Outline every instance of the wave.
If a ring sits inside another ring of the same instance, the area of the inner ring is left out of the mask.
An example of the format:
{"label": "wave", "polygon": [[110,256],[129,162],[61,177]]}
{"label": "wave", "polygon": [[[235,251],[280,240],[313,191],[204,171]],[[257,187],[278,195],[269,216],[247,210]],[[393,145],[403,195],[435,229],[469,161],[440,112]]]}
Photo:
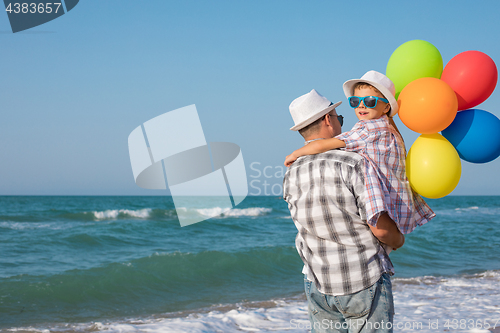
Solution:
{"label": "wave", "polygon": [[0,228],[5,228],[16,229],[52,227],[52,222],[71,221],[80,221],[84,222],[91,221],[116,220],[123,219],[171,219],[177,217],[175,209],[159,209],[145,208],[136,210],[126,209],[120,209],[97,211],[74,212],[58,211],[47,214],[16,216],[0,216]]}
{"label": "wave", "polygon": [[171,216],[175,215],[175,210],[169,210],[145,208],[136,210],[128,209],[119,209],[99,211],[90,211],[78,212],[53,210],[38,212],[30,212],[24,215],[10,216],[0,216],[0,227],[8,227],[10,223],[24,223],[57,222],[69,220],[70,221],[93,221],[130,218],[145,219],[159,217]]}
{"label": "wave", "polygon": [[455,208],[455,211],[464,211],[477,210],[480,208],[477,206],[471,206],[473,207],[461,208]]}
{"label": "wave", "polygon": [[44,222],[40,223],[32,222],[19,222],[7,221],[4,221],[0,222],[0,229],[24,230],[27,229],[54,229],[52,230],[64,229],[65,227],[58,223],[48,223]]}
{"label": "wave", "polygon": [[[125,218],[126,217],[140,218],[144,219],[149,218],[152,211],[152,208],[147,208],[143,209],[135,210],[124,209],[116,210],[94,211],[89,214],[93,214],[95,219],[99,220],[108,219],[115,219],[119,217]],[[88,214],[87,212],[83,214]]]}
{"label": "wave", "polygon": [[163,209],[143,208],[141,209],[112,209],[100,211],[90,211],[75,213],[69,213],[59,216],[62,218],[72,220],[87,220],[100,221],[109,220],[132,219],[140,219],[144,220],[151,219],[172,219],[177,217],[175,209]]}
{"label": "wave", "polygon": [[[67,323],[41,327],[17,328],[11,328],[6,332],[21,332],[28,331],[33,333],[58,332],[97,332],[101,331],[110,332],[140,332],[203,333],[253,331],[266,332],[278,332],[303,333],[309,321],[307,317],[307,305],[304,294],[295,297],[281,298],[255,302],[244,302],[232,304],[222,304],[200,309],[159,314],[142,318],[127,318],[120,321],[99,321],[71,324]],[[0,333],[5,332],[0,329]]]}
{"label": "wave", "polygon": [[[87,211],[81,212],[73,212],[52,210],[48,212],[43,212],[36,215],[0,216],[0,228],[20,229],[41,228],[47,227],[51,228],[52,224],[46,222],[57,222],[66,220],[73,221],[98,221],[128,219],[177,219],[177,213],[175,209],[163,209],[144,208],[140,209],[116,209]],[[210,217],[215,216],[222,218],[253,217],[266,215],[272,212],[272,208],[259,207],[243,208],[235,208],[233,209],[220,207],[208,208],[190,208],[180,207],[179,209],[194,215],[198,215]]]}
{"label": "wave", "polygon": [[15,324],[27,320],[39,323],[47,315],[52,318],[68,317],[85,319],[85,314],[92,313],[91,318],[106,318],[125,314],[136,315],[143,315],[148,313],[171,312],[203,307],[221,303],[233,303],[243,300],[255,300],[300,292],[302,285],[299,278],[302,263],[293,245],[255,248],[235,252],[207,251],[196,253],[155,253],[150,256],[124,262],[88,269],[75,269],[58,274],[47,276],[19,275],[0,279],[0,318],[3,311],[10,314],[9,318],[1,319],[0,322]]}
{"label": "wave", "polygon": [[480,207],[482,206],[470,206],[468,207],[457,207],[439,208],[434,210],[438,217],[443,215],[449,217],[457,217],[464,218],[464,215],[467,216],[470,214],[470,216],[496,216],[500,215],[500,207],[490,206]]}
{"label": "wave", "polygon": [[193,209],[198,213],[205,216],[216,216],[221,215],[221,217],[230,217],[251,216],[260,216],[269,214],[273,210],[270,208],[257,207],[240,209],[236,208],[232,209],[217,207],[213,208],[201,209]]}
{"label": "wave", "polygon": [[500,270],[491,270],[473,274],[468,274],[445,276],[423,276],[404,278],[392,278],[393,282],[402,285],[410,284],[408,285],[438,285],[436,284],[451,286],[471,286],[478,281],[484,282],[485,281],[495,281],[500,282]]}
{"label": "wave", "polygon": [[[481,332],[479,324],[481,324],[484,332],[488,332],[487,328],[500,327],[500,322],[498,318],[498,310],[500,306],[500,291],[498,287],[500,280],[500,271],[486,271],[481,273],[450,276],[426,276],[401,279],[395,278],[393,284],[395,307],[398,314],[397,319],[401,322],[413,323],[411,322],[422,323],[418,332],[455,332],[464,327],[462,322],[475,322],[473,326],[465,326],[469,329],[476,328]],[[429,322],[438,323],[430,330]]]}

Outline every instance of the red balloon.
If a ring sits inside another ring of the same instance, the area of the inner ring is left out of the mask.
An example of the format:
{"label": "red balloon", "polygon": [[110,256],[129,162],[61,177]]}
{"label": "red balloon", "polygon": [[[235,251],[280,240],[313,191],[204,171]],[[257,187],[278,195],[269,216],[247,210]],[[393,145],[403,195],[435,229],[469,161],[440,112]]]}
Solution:
{"label": "red balloon", "polygon": [[442,73],[441,79],[447,83],[456,92],[458,103],[458,111],[472,108],[483,102],[491,95],[495,88],[498,76],[497,68],[494,62],[489,56],[482,52],[478,51],[467,51],[459,54],[452,58],[445,67]]}

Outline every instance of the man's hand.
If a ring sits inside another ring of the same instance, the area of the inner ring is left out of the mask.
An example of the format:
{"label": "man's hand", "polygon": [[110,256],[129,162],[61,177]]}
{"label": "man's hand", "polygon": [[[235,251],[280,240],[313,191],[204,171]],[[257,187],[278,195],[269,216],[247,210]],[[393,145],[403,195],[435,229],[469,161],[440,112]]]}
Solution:
{"label": "man's hand", "polygon": [[292,164],[297,158],[293,152],[292,154],[291,154],[287,156],[285,161],[284,164],[287,167],[291,166]]}

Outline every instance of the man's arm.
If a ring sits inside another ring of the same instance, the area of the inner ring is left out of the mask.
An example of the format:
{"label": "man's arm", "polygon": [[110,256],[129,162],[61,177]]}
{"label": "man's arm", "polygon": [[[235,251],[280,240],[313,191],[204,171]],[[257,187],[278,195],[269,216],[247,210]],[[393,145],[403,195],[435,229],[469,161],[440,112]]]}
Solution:
{"label": "man's arm", "polygon": [[375,227],[369,225],[370,228],[375,237],[381,242],[395,249],[402,247],[405,241],[404,235],[400,232],[395,223],[389,216],[387,213],[383,213],[379,218],[377,222]]}

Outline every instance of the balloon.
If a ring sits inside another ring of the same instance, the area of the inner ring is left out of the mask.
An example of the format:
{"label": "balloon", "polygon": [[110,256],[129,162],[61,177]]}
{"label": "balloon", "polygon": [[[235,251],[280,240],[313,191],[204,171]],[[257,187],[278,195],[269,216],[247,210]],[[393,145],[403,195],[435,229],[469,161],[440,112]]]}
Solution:
{"label": "balloon", "polygon": [[451,124],[457,113],[457,99],[454,92],[444,81],[434,78],[420,78],[408,84],[403,90],[398,98],[399,112],[399,116],[401,120],[407,127],[416,132],[424,134],[430,134],[440,132]]}
{"label": "balloon", "polygon": [[419,136],[410,149],[406,159],[406,173],[411,186],[416,192],[425,197],[434,199],[443,197],[452,192],[459,182],[461,174],[461,164],[459,156],[452,144],[439,134],[436,133],[432,134],[423,134]]}
{"label": "balloon", "polygon": [[391,56],[388,62],[386,70],[386,75],[394,82],[396,93],[396,100],[405,86],[412,81],[424,77],[429,77],[440,78],[443,68],[443,61],[440,53],[436,47],[427,41],[419,40],[412,40],[403,44],[396,49]]}
{"label": "balloon", "polygon": [[478,51],[467,51],[459,54],[450,60],[443,71],[441,79],[449,84],[457,95],[458,103],[458,110],[465,110],[476,106],[484,101],[491,95],[495,88],[498,75],[497,68],[493,60],[487,55]]}
{"label": "balloon", "polygon": [[485,163],[493,160],[500,156],[500,120],[494,115],[486,111],[477,109],[472,109],[459,112],[451,125],[442,131],[442,135],[455,147],[459,155],[463,160],[474,163]]}

